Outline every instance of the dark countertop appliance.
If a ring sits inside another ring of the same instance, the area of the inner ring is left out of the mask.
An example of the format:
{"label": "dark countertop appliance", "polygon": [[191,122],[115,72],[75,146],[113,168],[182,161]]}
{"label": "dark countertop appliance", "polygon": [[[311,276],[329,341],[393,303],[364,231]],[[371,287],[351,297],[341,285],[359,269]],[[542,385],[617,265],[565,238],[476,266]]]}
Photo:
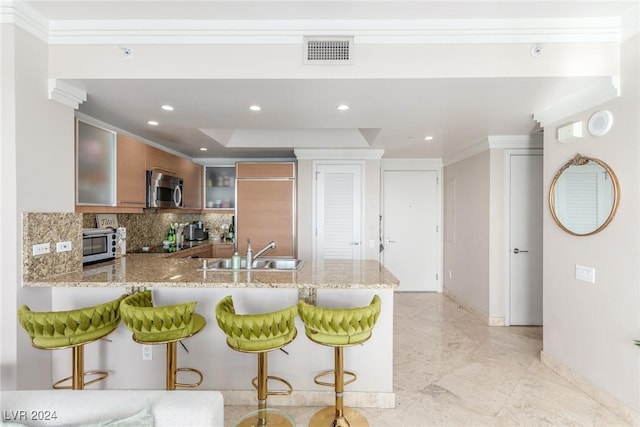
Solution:
{"label": "dark countertop appliance", "polygon": [[208,230],[204,228],[202,221],[195,221],[185,226],[185,239],[188,241],[197,241],[208,240],[209,236],[208,235]]}

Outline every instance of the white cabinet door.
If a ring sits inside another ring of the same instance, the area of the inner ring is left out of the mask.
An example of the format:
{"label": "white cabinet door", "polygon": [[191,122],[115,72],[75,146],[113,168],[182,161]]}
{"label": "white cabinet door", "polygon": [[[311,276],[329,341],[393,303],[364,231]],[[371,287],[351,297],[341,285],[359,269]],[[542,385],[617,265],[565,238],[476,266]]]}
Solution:
{"label": "white cabinet door", "polygon": [[510,264],[510,270],[509,321],[510,325],[542,325],[543,318],[542,277],[542,237],[543,215],[543,155],[512,155],[510,159],[510,237]]}
{"label": "white cabinet door", "polygon": [[383,213],[384,235],[382,256],[385,267],[400,280],[398,291],[441,291],[438,274],[440,269],[440,260],[439,215],[440,207],[437,188],[438,183],[436,171],[392,171],[388,170],[383,172]]}
{"label": "white cabinet door", "polygon": [[362,165],[358,164],[320,164],[315,167],[316,183],[316,212],[315,219],[316,223],[315,260],[330,259],[362,259],[361,231],[362,215]]}

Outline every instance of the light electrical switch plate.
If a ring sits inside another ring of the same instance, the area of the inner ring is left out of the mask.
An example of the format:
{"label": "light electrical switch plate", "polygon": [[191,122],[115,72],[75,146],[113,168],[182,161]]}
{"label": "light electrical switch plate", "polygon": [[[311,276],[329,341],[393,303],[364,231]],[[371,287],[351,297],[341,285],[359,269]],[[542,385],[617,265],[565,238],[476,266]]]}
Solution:
{"label": "light electrical switch plate", "polygon": [[64,242],[57,242],[56,245],[56,252],[64,252],[71,251],[72,247],[72,243],[70,241],[66,241]]}
{"label": "light electrical switch plate", "polygon": [[583,134],[583,126],[582,121],[572,123],[568,124],[557,129],[557,137],[558,141],[562,143],[571,141],[575,139],[582,138]]}
{"label": "light electrical switch plate", "polygon": [[595,270],[594,268],[578,265],[576,265],[575,270],[575,275],[576,279],[591,283],[595,283]]}
{"label": "light electrical switch plate", "polygon": [[148,361],[152,360],[152,346],[150,345],[143,345],[142,348],[142,359],[146,361]]}
{"label": "light electrical switch plate", "polygon": [[50,244],[48,243],[44,243],[42,244],[37,244],[32,246],[33,254],[34,256],[46,254],[50,253]]}

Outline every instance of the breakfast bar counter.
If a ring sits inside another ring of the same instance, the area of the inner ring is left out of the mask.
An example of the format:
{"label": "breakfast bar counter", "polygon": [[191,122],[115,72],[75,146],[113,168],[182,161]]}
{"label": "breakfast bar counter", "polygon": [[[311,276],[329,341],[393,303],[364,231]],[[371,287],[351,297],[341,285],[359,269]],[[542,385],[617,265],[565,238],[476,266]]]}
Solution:
{"label": "breakfast bar counter", "polygon": [[133,287],[137,288],[174,287],[201,288],[275,288],[392,289],[398,287],[398,280],[376,260],[351,261],[343,260],[327,260],[315,263],[306,261],[299,270],[266,271],[261,269],[221,270],[201,271],[202,259],[171,258],[158,254],[142,254],[134,253],[114,260],[86,266],[80,271],[53,276],[36,281],[23,283],[27,287]]}
{"label": "breakfast bar counter", "polygon": [[[23,281],[29,292],[51,292],[51,310],[65,310],[91,306],[143,289],[151,289],[155,305],[167,305],[190,301],[198,302],[194,310],[205,318],[207,324],[201,332],[183,342],[188,352],[179,347],[179,365],[199,369],[205,377],[200,389],[221,391],[227,405],[254,405],[256,397],[251,381],[256,369],[255,355],[239,354],[228,347],[225,334],[218,326],[215,315],[215,305],[227,296],[232,295],[237,313],[260,313],[276,311],[296,304],[301,300],[320,306],[341,308],[360,307],[370,304],[375,294],[381,299],[381,311],[372,336],[366,343],[349,347],[345,352],[345,368],[357,373],[358,380],[345,389],[345,404],[357,407],[391,408],[395,406],[395,394],[393,390],[393,341],[394,293],[399,284],[397,278],[376,260],[327,260],[320,262],[305,261],[297,270],[242,269],[238,270],[202,270],[203,259],[178,258],[152,253],[131,253],[114,260],[86,266],[75,272],[53,275],[44,275],[42,279]],[[91,361],[91,369],[109,370],[110,374],[104,386],[110,389],[162,389],[164,385],[164,346],[157,346],[143,357],[140,345],[132,340],[130,331],[122,324],[109,337],[110,341],[100,341],[86,347],[86,359]],[[287,352],[272,352],[269,357],[269,373],[287,379],[293,386],[294,392],[289,396],[275,396],[268,401],[271,406],[326,406],[332,404],[334,397],[332,389],[314,384],[313,377],[320,371],[331,369],[334,363],[332,349],[315,344],[305,336],[304,327],[300,319],[296,319],[298,336],[287,348]],[[69,355],[61,351],[53,354],[53,378],[67,376]],[[209,268],[216,261],[207,258]]]}

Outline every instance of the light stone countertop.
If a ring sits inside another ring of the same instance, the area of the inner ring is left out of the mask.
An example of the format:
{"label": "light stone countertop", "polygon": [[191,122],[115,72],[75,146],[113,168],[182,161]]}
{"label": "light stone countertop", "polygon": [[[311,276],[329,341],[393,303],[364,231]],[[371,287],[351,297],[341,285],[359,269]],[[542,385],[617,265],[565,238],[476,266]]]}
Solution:
{"label": "light stone countertop", "polygon": [[296,271],[262,271],[258,269],[233,271],[197,271],[202,263],[201,259],[170,258],[159,254],[133,254],[112,261],[86,266],[81,271],[53,276],[37,281],[24,282],[25,287],[145,287],[229,288],[302,288],[363,289],[393,289],[398,287],[399,280],[376,260],[349,261],[345,260],[328,260],[318,263],[306,261],[301,269]]}

